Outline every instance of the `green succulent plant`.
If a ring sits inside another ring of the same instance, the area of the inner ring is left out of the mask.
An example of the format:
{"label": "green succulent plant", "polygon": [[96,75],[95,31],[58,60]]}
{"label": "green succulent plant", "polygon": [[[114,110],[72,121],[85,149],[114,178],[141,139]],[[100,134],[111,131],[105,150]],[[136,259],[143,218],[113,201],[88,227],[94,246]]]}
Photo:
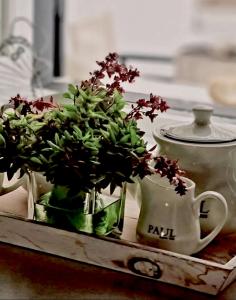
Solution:
{"label": "green succulent plant", "polygon": [[[108,55],[104,61],[98,63],[100,69],[94,72],[89,80],[82,82],[80,86],[70,84],[64,96],[66,100],[64,104],[56,104],[52,101],[45,101],[41,99],[34,101],[25,100],[18,95],[10,100],[10,110],[9,105],[1,107],[0,128],[0,172],[7,172],[9,180],[20,169],[21,175],[30,171],[43,173],[48,181],[59,186],[69,186],[71,190],[78,190],[84,193],[94,191],[99,192],[110,185],[111,194],[117,186],[121,186],[125,182],[131,182],[135,176],[143,177],[152,173],[157,172],[169,178],[170,182],[175,181],[177,193],[184,193],[184,185],[180,178],[181,172],[178,168],[177,164],[161,157],[154,158],[156,168],[151,168],[149,162],[153,158],[143,138],[144,133],[138,128],[137,121],[145,115],[153,120],[156,116],[156,111],[165,111],[168,107],[165,101],[160,97],[151,95],[149,100],[140,99],[128,114],[123,110],[126,103],[121,85],[123,81],[132,82],[139,74],[137,70],[129,69],[118,63],[118,56],[114,53]],[[113,79],[112,83],[104,85],[101,80],[105,75]]]}

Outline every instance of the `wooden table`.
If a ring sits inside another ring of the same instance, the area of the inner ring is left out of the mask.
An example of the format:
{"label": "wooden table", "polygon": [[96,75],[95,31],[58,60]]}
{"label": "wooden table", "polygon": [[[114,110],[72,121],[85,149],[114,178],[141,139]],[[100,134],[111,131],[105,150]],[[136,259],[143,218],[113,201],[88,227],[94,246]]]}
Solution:
{"label": "wooden table", "polygon": [[0,299],[98,299],[159,299],[157,300],[181,299],[202,300],[206,299],[235,300],[236,296],[236,281],[222,293],[217,296],[212,296],[172,285],[152,281],[148,279],[138,277],[85,264],[49,255],[44,254],[14,246],[0,243]]}

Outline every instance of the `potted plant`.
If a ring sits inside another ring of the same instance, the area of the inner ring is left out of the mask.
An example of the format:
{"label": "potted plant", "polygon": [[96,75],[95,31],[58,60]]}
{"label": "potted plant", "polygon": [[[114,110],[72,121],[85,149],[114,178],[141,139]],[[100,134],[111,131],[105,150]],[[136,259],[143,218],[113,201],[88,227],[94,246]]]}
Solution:
{"label": "potted plant", "polygon": [[[18,96],[10,100],[11,111],[7,105],[1,108],[0,129],[0,172],[7,172],[9,180],[19,169],[21,176],[25,173],[40,172],[53,186],[52,191],[38,199],[46,212],[47,222],[71,229],[82,230],[98,234],[108,234],[119,224],[121,230],[125,195],[125,183],[130,182],[137,176],[141,178],[156,172],[163,176],[167,176],[171,184],[175,184],[177,193],[183,194],[185,190],[185,186],[180,176],[182,172],[178,167],[176,161],[173,162],[163,157],[153,157],[152,149],[147,149],[147,144],[143,138],[144,133],[138,128],[137,121],[145,116],[153,120],[157,116],[157,112],[165,112],[169,107],[162,98],[151,94],[148,100],[140,99],[132,107],[130,113],[125,113],[124,108],[126,103],[122,86],[123,81],[132,83],[139,74],[138,70],[119,64],[117,53],[111,53],[102,62],[97,62],[99,69],[91,73],[90,79],[82,82],[79,86],[70,84],[67,91],[64,95],[66,102],[62,104],[55,104],[51,98],[49,102],[42,99],[34,101],[29,101]],[[121,189],[116,201],[104,203],[103,191],[109,188],[109,194],[113,196],[117,189]],[[102,79],[108,79],[107,83],[102,83]],[[151,160],[154,164],[150,164]]]}

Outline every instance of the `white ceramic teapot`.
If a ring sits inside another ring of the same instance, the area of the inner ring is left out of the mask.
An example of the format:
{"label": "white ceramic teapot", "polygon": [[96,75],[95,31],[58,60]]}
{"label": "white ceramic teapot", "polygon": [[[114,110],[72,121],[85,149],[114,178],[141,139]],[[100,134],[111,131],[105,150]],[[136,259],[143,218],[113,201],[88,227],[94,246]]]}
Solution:
{"label": "white ceramic teapot", "polygon": [[[207,106],[198,106],[192,109],[196,119],[191,123],[179,124],[167,124],[163,127],[158,127],[154,129],[153,135],[159,146],[158,154],[165,155],[171,159],[177,159],[180,167],[187,172],[185,176],[193,180],[196,184],[196,194],[209,190],[216,191],[222,194],[226,199],[229,210],[228,219],[220,233],[227,233],[236,232],[236,131],[230,130],[222,124],[211,124],[210,119],[213,109]],[[200,212],[201,214],[201,227],[203,231],[208,232],[216,226],[220,219],[222,208],[221,203],[213,201],[209,198],[204,200],[201,204]]]}

